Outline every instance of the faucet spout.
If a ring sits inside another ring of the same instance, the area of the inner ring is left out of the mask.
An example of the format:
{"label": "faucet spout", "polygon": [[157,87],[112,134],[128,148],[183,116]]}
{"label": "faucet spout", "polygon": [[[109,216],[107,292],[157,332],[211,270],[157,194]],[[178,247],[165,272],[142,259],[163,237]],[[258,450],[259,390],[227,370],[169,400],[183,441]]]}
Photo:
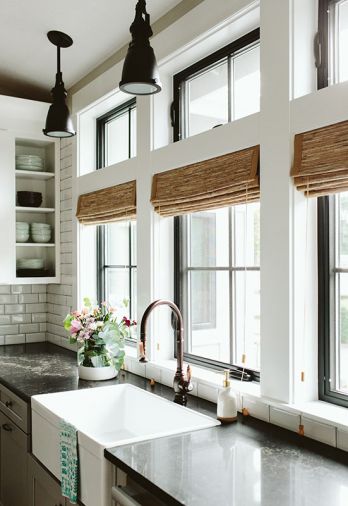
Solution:
{"label": "faucet spout", "polygon": [[191,371],[190,366],[188,366],[186,378],[184,375],[183,370],[184,340],[184,331],[183,318],[178,306],[174,303],[168,300],[159,299],[150,304],[145,311],[141,321],[140,332],[140,356],[139,361],[145,363],[148,361],[146,355],[146,326],[150,315],[155,308],[161,305],[165,305],[169,306],[176,316],[177,321],[176,328],[176,344],[177,366],[176,372],[174,377],[173,386],[175,393],[174,403],[175,402],[185,406],[187,402],[187,393],[192,390],[193,387],[191,381]]}

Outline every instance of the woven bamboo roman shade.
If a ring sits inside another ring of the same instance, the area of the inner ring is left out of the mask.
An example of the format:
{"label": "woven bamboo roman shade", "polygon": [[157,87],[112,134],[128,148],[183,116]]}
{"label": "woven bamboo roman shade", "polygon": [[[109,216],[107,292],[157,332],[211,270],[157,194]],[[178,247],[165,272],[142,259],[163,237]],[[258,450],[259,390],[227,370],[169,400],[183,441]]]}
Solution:
{"label": "woven bamboo roman shade", "polygon": [[132,181],[126,183],[100,190],[79,196],[76,215],[80,223],[87,225],[109,223],[124,220],[136,219],[136,181]]}
{"label": "woven bamboo roman shade", "polygon": [[174,216],[222,207],[259,200],[259,179],[258,175],[259,159],[259,145],[243,150],[154,175],[153,180],[151,201],[157,213],[165,217]]}
{"label": "woven bamboo roman shade", "polygon": [[291,174],[294,178],[294,182],[298,190],[304,191],[306,195],[315,197],[348,190],[348,121],[344,121],[339,123],[314,130],[302,133],[295,136],[295,154],[293,170]]}

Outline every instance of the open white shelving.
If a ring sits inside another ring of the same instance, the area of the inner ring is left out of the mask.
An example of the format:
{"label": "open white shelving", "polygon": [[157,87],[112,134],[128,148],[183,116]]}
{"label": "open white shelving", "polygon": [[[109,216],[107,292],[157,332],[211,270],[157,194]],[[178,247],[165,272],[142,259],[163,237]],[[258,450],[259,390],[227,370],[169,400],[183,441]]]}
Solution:
{"label": "open white shelving", "polygon": [[55,244],[51,243],[16,243],[16,246],[19,247],[55,247]]}
{"label": "open white shelving", "polygon": [[26,179],[30,179],[47,180],[55,177],[55,174],[51,172],[28,171],[24,170],[16,170],[16,177]]}
{"label": "open white shelving", "polygon": [[[60,274],[59,248],[60,242],[60,202],[59,171],[59,141],[48,139],[42,135],[38,135],[31,138],[16,136],[14,140],[15,144],[14,162],[15,190],[16,199],[15,212],[16,221],[29,223],[31,234],[31,224],[36,223],[45,223],[51,226],[52,233],[51,242],[47,243],[33,243],[31,236],[28,243],[15,243],[15,283],[25,284],[46,283],[58,283]],[[17,170],[15,166],[15,155],[34,155],[42,157],[44,165],[43,171]],[[19,206],[17,202],[17,191],[30,191],[42,193],[42,203],[40,207],[33,207]],[[33,259],[35,258],[44,259],[44,268],[39,271],[31,270],[17,271],[16,266],[19,259]],[[21,275],[25,273],[25,277]]]}
{"label": "open white shelving", "polygon": [[32,207],[16,206],[16,212],[21,213],[29,213],[38,214],[53,213],[55,212],[55,208],[40,208]]}

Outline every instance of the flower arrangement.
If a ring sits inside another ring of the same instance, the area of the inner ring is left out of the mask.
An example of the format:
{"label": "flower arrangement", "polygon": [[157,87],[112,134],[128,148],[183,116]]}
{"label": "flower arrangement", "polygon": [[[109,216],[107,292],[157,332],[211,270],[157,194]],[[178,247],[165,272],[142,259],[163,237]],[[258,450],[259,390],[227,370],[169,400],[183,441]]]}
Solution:
{"label": "flower arrangement", "polygon": [[[78,350],[78,360],[79,366],[90,368],[96,368],[111,367],[115,369],[117,374],[123,364],[125,355],[125,338],[129,336],[130,328],[136,326],[136,322],[129,319],[125,316],[119,318],[117,309],[104,302],[100,305],[93,305],[89,299],[85,297],[84,302],[84,308],[80,311],[75,311],[67,315],[64,322],[64,327],[68,331],[70,338],[70,343],[77,343],[81,345]],[[126,309],[128,301],[124,300],[123,305]]]}

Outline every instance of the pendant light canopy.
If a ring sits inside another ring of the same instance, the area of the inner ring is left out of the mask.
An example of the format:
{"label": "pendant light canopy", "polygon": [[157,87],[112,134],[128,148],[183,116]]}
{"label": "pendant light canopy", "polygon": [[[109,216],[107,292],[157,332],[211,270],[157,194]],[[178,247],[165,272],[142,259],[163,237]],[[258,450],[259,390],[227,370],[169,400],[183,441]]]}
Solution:
{"label": "pendant light canopy", "polygon": [[43,132],[46,136],[58,138],[64,138],[74,136],[76,133],[74,129],[69,110],[66,104],[66,99],[67,93],[65,89],[60,66],[60,49],[69,47],[74,43],[70,36],[58,31],[50,31],[47,35],[49,41],[57,47],[57,69],[55,86],[51,91],[53,102],[48,111],[45,128]]}
{"label": "pendant light canopy", "polygon": [[146,11],[146,0],[138,0],[136,7],[136,13],[135,18],[130,28],[132,37],[125,60],[123,68],[122,79],[119,85],[121,90],[132,95],[149,95],[157,93],[161,91],[162,87],[159,76],[155,54],[150,44],[149,40],[153,33],[150,24],[150,16]]}

